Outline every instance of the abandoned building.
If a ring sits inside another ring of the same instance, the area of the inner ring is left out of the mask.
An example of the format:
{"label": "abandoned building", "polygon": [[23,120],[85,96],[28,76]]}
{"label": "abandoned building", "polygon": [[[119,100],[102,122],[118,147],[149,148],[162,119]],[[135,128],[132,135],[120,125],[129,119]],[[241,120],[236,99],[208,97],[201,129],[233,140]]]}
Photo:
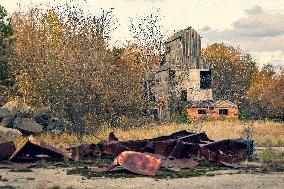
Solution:
{"label": "abandoned building", "polygon": [[189,27],[176,33],[165,41],[165,50],[164,59],[158,69],[152,72],[148,78],[149,88],[147,92],[150,100],[153,105],[152,109],[154,115],[161,119],[170,116],[181,115],[186,108],[189,117],[195,119],[207,117],[221,118],[230,116],[237,117],[238,112],[237,107],[230,102],[222,104],[220,108],[220,102],[216,104],[213,100],[213,95],[211,87],[211,70],[204,68],[201,57],[201,36],[191,27]]}
{"label": "abandoned building", "polygon": [[188,116],[193,119],[212,118],[216,119],[217,118],[238,118],[238,109],[237,105],[227,100],[221,100],[216,102],[212,101],[193,101],[189,102],[187,109]]}

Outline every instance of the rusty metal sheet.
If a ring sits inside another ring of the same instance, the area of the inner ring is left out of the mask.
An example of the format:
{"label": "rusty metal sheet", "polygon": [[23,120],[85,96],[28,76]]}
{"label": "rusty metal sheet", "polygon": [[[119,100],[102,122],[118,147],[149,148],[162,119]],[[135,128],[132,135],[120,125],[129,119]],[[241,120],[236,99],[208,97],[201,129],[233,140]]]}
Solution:
{"label": "rusty metal sheet", "polygon": [[121,141],[117,141],[117,138],[112,132],[109,138],[113,138],[116,140],[103,141],[98,144],[101,149],[102,153],[104,153],[116,157],[120,153],[124,151],[133,151],[142,152],[157,153],[161,155],[169,157],[182,158],[187,158],[189,154],[197,153],[198,144],[206,144],[210,141],[205,133],[195,133],[184,130],[176,132],[168,136],[163,136],[151,139],[139,140]]}
{"label": "rusty metal sheet", "polygon": [[157,159],[154,157],[143,153],[130,151],[124,151],[126,152],[122,152],[117,158],[117,161],[119,165],[128,170],[137,174],[147,175],[150,176],[154,176],[157,172],[159,169],[161,164],[161,160]]}
{"label": "rusty metal sheet", "polygon": [[121,153],[120,153],[114,160],[112,164],[107,167],[103,168],[95,168],[91,169],[92,171],[99,172],[105,172],[109,171],[113,169],[118,165],[122,166],[125,169],[137,174],[145,175],[150,176],[154,176],[157,172],[159,169],[161,164],[161,160],[154,157],[148,154],[138,152],[130,151],[125,151]]}
{"label": "rusty metal sheet", "polygon": [[205,145],[201,145],[201,148],[199,149],[197,154],[198,156],[210,161],[214,161],[219,162],[219,161],[224,162],[229,162],[238,161],[244,159],[246,156],[247,146],[248,145],[238,140],[220,140],[222,141],[212,142],[210,143]]}
{"label": "rusty metal sheet", "polygon": [[71,153],[71,158],[75,160],[90,160],[95,159],[99,157],[101,152],[97,144],[81,144],[83,145],[79,145],[79,146],[66,149],[67,151]]}
{"label": "rusty metal sheet", "polygon": [[148,142],[147,140],[135,140],[131,141],[103,141],[99,143],[98,144],[98,145],[101,150],[103,154],[107,154],[113,156],[111,157],[115,157],[117,156],[121,153],[125,151],[134,151],[143,152],[145,147],[147,146]]}
{"label": "rusty metal sheet", "polygon": [[0,146],[0,161],[3,160],[8,159],[16,150],[16,149],[15,145],[13,141],[9,141],[11,142],[1,143]]}
{"label": "rusty metal sheet", "polygon": [[9,159],[9,160],[14,161],[27,161],[36,160],[38,159],[37,155],[45,155],[49,157],[54,160],[62,160],[65,158],[71,159],[66,153],[66,152],[59,149],[51,145],[35,139],[31,136],[30,136],[25,139],[24,139],[19,147],[12,155]]}

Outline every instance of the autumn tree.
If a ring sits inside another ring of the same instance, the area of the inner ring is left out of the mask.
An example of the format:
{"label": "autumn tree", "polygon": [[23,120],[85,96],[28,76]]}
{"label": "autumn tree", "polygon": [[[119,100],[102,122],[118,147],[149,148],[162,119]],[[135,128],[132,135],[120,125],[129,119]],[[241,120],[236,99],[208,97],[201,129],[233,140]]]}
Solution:
{"label": "autumn tree", "polygon": [[247,93],[247,97],[250,102],[250,110],[254,117],[259,118],[272,118],[283,119],[284,113],[284,76],[284,72],[282,71],[278,74],[276,74],[275,69],[270,65],[265,65],[261,70],[256,72],[253,76],[252,82],[250,87]]}
{"label": "autumn tree", "polygon": [[133,48],[128,47],[111,50],[108,45],[109,34],[114,23],[112,21],[112,10],[104,11],[98,16],[86,16],[82,10],[66,5],[64,7],[56,8],[50,8],[44,13],[41,9],[34,8],[25,13],[20,12],[13,15],[13,22],[15,30],[15,37],[17,41],[14,48],[18,55],[18,58],[21,63],[14,66],[17,71],[17,85],[20,93],[27,103],[36,106],[48,106],[56,116],[63,118],[68,123],[72,126],[74,132],[81,134],[86,132],[96,130],[100,124],[108,124],[113,127],[120,126],[122,118],[126,116],[134,116],[133,113],[142,112],[143,106],[143,77],[143,65],[140,60],[136,61],[133,57]]}
{"label": "autumn tree", "polygon": [[107,48],[107,40],[111,25],[112,11],[104,11],[100,16],[85,16],[83,11],[68,5],[63,7],[55,8],[51,7],[45,12],[37,8],[33,8],[26,12],[17,12],[13,16],[14,35],[17,41],[14,48],[17,53],[17,57],[21,63],[14,66],[17,71],[17,85],[20,93],[27,103],[36,106],[48,106],[56,116],[63,118],[72,125],[74,132],[82,134],[87,130],[97,129],[92,125],[97,125],[97,122],[104,119],[99,118],[104,107],[108,100],[106,95],[108,88],[108,80],[104,78],[109,77],[109,67],[111,67],[111,53]]}
{"label": "autumn tree", "polygon": [[246,93],[251,84],[253,74],[257,71],[256,63],[253,59],[250,54],[243,53],[239,48],[235,48],[231,46],[223,44],[213,44],[202,50],[202,58],[206,67],[212,69],[212,87],[214,99],[227,99],[234,102],[238,103],[241,107],[246,106],[247,102],[245,98]]}

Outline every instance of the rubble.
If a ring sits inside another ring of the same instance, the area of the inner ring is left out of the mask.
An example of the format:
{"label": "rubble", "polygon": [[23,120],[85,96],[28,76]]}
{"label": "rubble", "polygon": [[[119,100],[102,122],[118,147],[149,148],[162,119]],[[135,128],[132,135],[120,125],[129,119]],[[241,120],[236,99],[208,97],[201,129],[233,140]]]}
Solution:
{"label": "rubble", "polygon": [[[103,157],[109,156],[114,161],[104,168],[96,168],[91,170],[97,172],[105,172],[115,170],[119,166],[134,173],[143,175],[154,176],[161,167],[175,171],[179,171],[183,169],[195,169],[201,161],[207,162],[206,166],[211,163],[234,168],[241,168],[244,166],[231,162],[239,161],[247,157],[252,151],[252,141],[246,141],[239,139],[234,140],[230,139],[218,141],[210,140],[204,132],[197,133],[184,130],[165,136],[161,136],[156,138],[140,140],[121,141],[111,132],[108,140],[99,142],[98,144],[83,144],[79,146],[66,149],[65,151],[48,144],[35,139],[31,136],[26,138],[17,149],[12,148],[12,143],[0,145],[0,152],[4,150],[6,158],[10,156],[9,160],[15,162],[24,162],[38,160],[43,157],[53,160],[61,161],[65,159],[74,160],[98,160]],[[67,155],[67,152],[72,152],[71,156]]]}
{"label": "rubble", "polygon": [[40,157],[45,156],[49,157],[53,160],[59,160],[70,159],[66,152],[46,143],[35,139],[31,136],[25,139],[17,149],[11,156],[9,159],[11,161],[31,161],[38,160]]}

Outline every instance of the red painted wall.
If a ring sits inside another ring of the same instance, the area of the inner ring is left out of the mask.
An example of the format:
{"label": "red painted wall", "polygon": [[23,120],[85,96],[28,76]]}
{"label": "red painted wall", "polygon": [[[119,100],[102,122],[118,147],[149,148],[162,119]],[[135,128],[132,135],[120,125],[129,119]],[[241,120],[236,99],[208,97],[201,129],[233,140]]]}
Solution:
{"label": "red painted wall", "polygon": [[[220,119],[225,118],[238,118],[238,108],[234,107],[232,108],[188,108],[187,111],[189,118],[194,119],[212,118]],[[228,115],[220,115],[219,113],[219,109],[228,109]],[[198,110],[206,110],[206,113],[208,114],[198,114]]]}

